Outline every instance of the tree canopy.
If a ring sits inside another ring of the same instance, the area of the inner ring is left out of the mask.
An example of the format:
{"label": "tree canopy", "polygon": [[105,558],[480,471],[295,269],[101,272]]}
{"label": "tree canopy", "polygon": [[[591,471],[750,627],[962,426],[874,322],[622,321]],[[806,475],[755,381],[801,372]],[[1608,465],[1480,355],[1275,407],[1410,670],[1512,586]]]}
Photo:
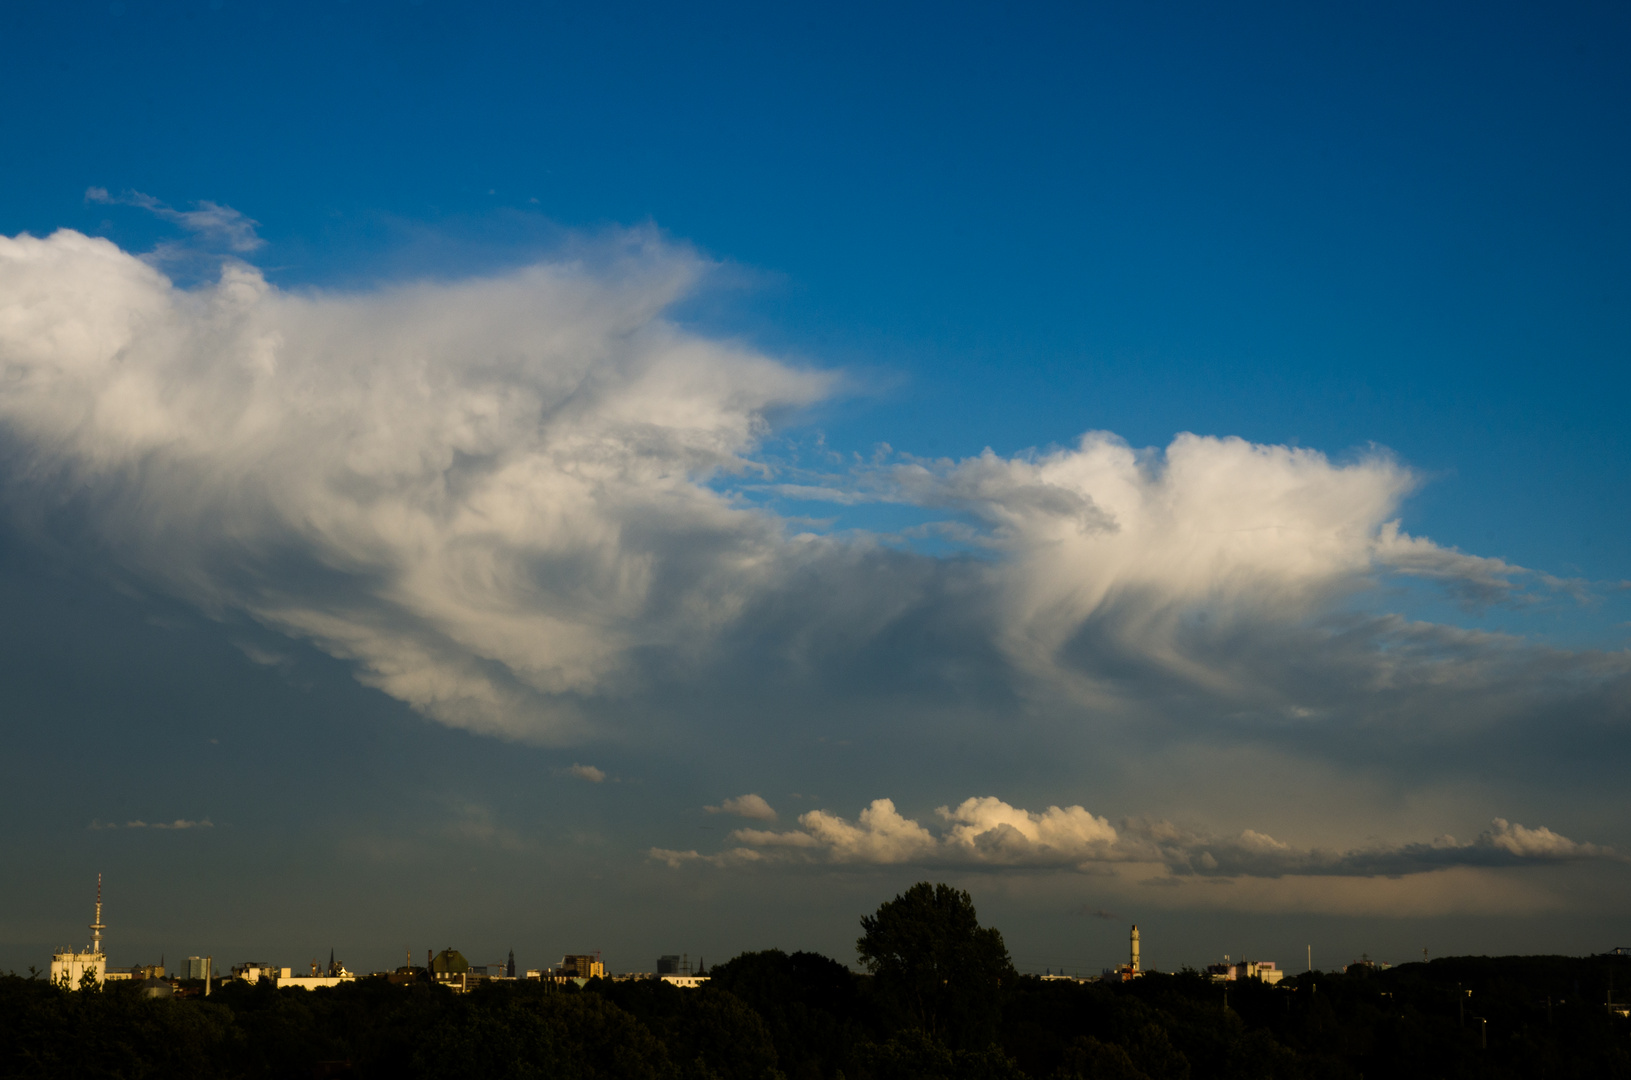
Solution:
{"label": "tree canopy", "polygon": [[970,894],[947,885],[920,882],[861,919],[863,933],[856,943],[860,960],[874,974],[879,994],[899,1011],[909,1025],[953,1045],[982,1048],[992,1041],[1000,1019],[1001,991],[1017,977],[999,930],[980,926]]}
{"label": "tree canopy", "polygon": [[0,975],[0,1079],[239,1080],[304,1076],[390,1077],[394,1080],[577,1078],[591,1080],[1285,1080],[1589,1077],[1631,1080],[1631,1019],[1604,1005],[1631,992],[1631,957],[1450,957],[1383,970],[1298,974],[1272,986],[1253,979],[1220,986],[1196,972],[1083,982],[1014,976],[997,931],[981,927],[967,893],[923,883],[884,904],[863,922],[862,957],[876,975],[862,975],[823,955],[767,950],[720,963],[705,988],[682,989],[656,979],[590,980],[586,986],[519,980],[483,981],[464,994],[422,979],[396,983],[383,976],[315,990],[228,981],[210,996],[148,998],[133,980],[77,991],[34,976]]}

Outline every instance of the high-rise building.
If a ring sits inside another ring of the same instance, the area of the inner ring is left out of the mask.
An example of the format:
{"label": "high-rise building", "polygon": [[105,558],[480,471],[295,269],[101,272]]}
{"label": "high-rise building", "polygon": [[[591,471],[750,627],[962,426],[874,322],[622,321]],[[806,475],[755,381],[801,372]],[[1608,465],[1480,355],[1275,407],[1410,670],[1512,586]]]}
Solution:
{"label": "high-rise building", "polygon": [[52,982],[70,989],[78,989],[88,974],[96,986],[103,985],[106,973],[106,959],[102,946],[101,934],[105,927],[102,922],[101,874],[98,879],[94,921],[90,926],[93,932],[92,945],[84,951],[61,950],[53,955],[50,976]]}
{"label": "high-rise building", "polygon": [[187,959],[186,978],[190,980],[204,980],[210,973],[210,957],[190,956]]}

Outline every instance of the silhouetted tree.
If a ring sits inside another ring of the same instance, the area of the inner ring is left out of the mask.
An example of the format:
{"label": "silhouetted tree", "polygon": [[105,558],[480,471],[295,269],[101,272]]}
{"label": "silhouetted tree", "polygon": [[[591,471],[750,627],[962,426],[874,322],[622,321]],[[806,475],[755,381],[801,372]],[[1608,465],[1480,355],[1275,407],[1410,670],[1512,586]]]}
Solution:
{"label": "silhouetted tree", "polygon": [[881,906],[874,915],[861,918],[863,934],[856,943],[861,962],[873,973],[878,994],[902,1013],[909,1025],[958,1047],[982,1048],[993,1042],[1000,1020],[1001,995],[1004,984],[1017,978],[999,930],[980,927],[970,894],[944,884],[921,882]]}

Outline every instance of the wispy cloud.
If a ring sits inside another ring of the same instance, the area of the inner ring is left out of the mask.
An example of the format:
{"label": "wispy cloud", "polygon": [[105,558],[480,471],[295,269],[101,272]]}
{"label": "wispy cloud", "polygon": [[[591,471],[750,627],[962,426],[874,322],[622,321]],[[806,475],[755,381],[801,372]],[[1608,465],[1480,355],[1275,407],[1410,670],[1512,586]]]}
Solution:
{"label": "wispy cloud", "polygon": [[[1375,544],[1378,563],[1404,575],[1430,579],[1446,584],[1454,595],[1473,607],[1512,601],[1524,588],[1517,579],[1529,576],[1530,571],[1498,559],[1468,555],[1401,532],[1399,521],[1384,524]],[[1582,595],[1582,583],[1566,581],[1540,574],[1537,579],[1548,588],[1568,592],[1578,597]]]}
{"label": "wispy cloud", "polygon": [[533,846],[516,831],[501,824],[494,810],[490,806],[455,799],[448,802],[449,819],[437,830],[439,835],[460,842],[512,851],[528,850]]}
{"label": "wispy cloud", "polygon": [[772,859],[870,865],[964,866],[990,868],[1092,870],[1103,864],[1158,864],[1176,876],[1279,878],[1289,876],[1399,876],[1458,866],[1497,867],[1607,859],[1621,861],[1610,848],[1574,841],[1543,827],[1531,828],[1499,818],[1469,843],[1445,835],[1431,841],[1340,850],[1299,848],[1249,828],[1236,835],[1209,835],[1160,820],[1125,819],[1117,826],[1077,805],[1028,812],[989,795],[938,809],[936,830],[902,815],[890,799],[876,799],[852,821],[819,809],[799,816],[800,829],[781,831],[737,829],[730,838],[740,846],[714,856],[653,850],[653,856],[674,866],[697,860],[723,865]]}
{"label": "wispy cloud", "polygon": [[147,211],[164,220],[171,222],[209,242],[216,243],[235,253],[246,254],[256,251],[265,244],[256,231],[259,223],[232,208],[209,201],[196,202],[193,210],[177,210],[152,196],[139,192],[129,191],[113,196],[105,188],[93,186],[86,190],[86,200],[95,203],[136,207]]}
{"label": "wispy cloud", "polygon": [[258,665],[272,667],[280,667],[291,663],[291,658],[285,653],[267,649],[256,643],[240,640],[236,640],[232,643],[252,662]]}
{"label": "wispy cloud", "polygon": [[574,777],[594,783],[604,783],[607,779],[607,773],[594,766],[574,763],[567,771]]}
{"label": "wispy cloud", "polygon": [[148,822],[141,820],[131,820],[121,824],[114,822],[104,822],[95,819],[88,827],[93,830],[130,829],[179,830],[214,828],[213,823],[207,818],[198,820],[176,819],[169,822]]}
{"label": "wispy cloud", "polygon": [[747,864],[764,861],[765,855],[749,847],[740,847],[723,852],[712,854],[702,854],[695,850],[676,850],[653,848],[648,851],[648,856],[675,869],[691,864],[699,864],[720,867]]}

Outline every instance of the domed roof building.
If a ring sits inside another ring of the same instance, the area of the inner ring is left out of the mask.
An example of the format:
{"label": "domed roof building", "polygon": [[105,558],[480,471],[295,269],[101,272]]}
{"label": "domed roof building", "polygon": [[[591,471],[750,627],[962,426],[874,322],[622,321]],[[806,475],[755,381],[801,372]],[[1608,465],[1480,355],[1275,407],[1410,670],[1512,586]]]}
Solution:
{"label": "domed roof building", "polygon": [[432,957],[429,968],[433,982],[460,990],[468,988],[469,963],[461,953],[450,947]]}
{"label": "domed roof building", "polygon": [[465,974],[469,969],[469,964],[460,952],[451,948],[444,950],[433,958],[431,964],[431,971],[435,976]]}

